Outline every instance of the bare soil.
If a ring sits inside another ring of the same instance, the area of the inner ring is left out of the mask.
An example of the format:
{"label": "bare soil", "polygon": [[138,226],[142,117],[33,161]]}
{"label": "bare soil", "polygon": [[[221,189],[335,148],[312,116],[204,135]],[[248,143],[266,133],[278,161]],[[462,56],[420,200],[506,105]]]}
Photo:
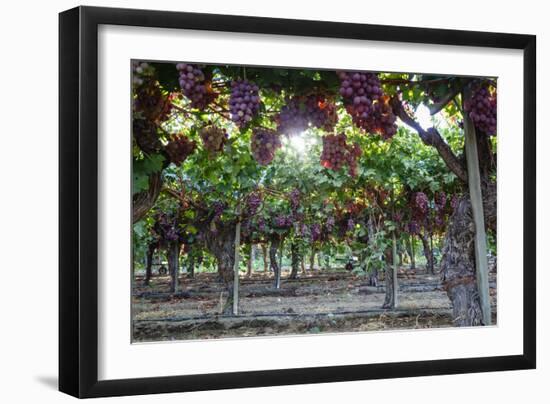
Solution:
{"label": "bare soil", "polygon": [[[300,274],[297,280],[285,280],[289,273],[284,271],[280,290],[273,287],[273,277],[271,273],[256,272],[249,278],[242,276],[240,283],[239,316],[220,316],[226,295],[215,273],[198,273],[195,278],[180,277],[178,293],[168,294],[169,277],[154,277],[149,286],[144,286],[141,276],[135,279],[133,302],[133,337],[135,342],[170,340],[203,339],[271,335],[308,334],[336,332],[372,331],[394,329],[414,329],[453,326],[450,301],[441,285],[439,275],[431,275],[421,271],[407,271],[402,269],[399,276],[398,307],[394,310],[381,309],[384,298],[383,280],[377,287],[368,286],[366,277],[343,271],[317,271]],[[491,275],[493,308],[496,309],[496,295],[495,274]]]}

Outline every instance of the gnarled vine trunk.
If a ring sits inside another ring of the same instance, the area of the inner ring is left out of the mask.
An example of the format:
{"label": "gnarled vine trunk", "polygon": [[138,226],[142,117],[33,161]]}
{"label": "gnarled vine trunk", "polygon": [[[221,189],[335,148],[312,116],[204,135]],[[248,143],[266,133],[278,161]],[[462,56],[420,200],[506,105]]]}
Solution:
{"label": "gnarled vine trunk", "polygon": [[280,288],[280,284],[281,276],[279,265],[277,259],[277,253],[280,247],[281,241],[280,237],[277,236],[272,239],[269,250],[271,268],[274,274],[275,281],[273,286],[278,289]]}
{"label": "gnarled vine trunk", "polygon": [[394,290],[393,273],[393,261],[392,252],[391,248],[387,248],[384,253],[385,261],[385,297],[384,302],[382,308],[388,309],[387,308],[391,309],[395,307],[393,288]]}
{"label": "gnarled vine trunk", "polygon": [[135,223],[143,218],[147,213],[151,209],[155,203],[159,195],[162,188],[162,180],[161,173],[157,172],[150,175],[149,180],[149,186],[147,190],[134,195],[133,197],[132,210],[132,215],[133,223]]}
{"label": "gnarled vine trunk", "polygon": [[420,233],[420,237],[422,242],[424,255],[427,261],[426,268],[427,273],[434,274],[434,260],[433,251],[431,247],[430,242],[426,234],[424,233]]}
{"label": "gnarled vine trunk", "polygon": [[170,292],[175,293],[178,287],[179,265],[179,257],[181,244],[176,241],[174,242],[170,242],[167,246],[167,253],[169,272],[171,277],[170,286]]}
{"label": "gnarled vine trunk", "polygon": [[291,272],[289,276],[289,279],[296,279],[300,268],[301,256],[298,243],[296,241],[292,241],[291,246]]}
{"label": "gnarled vine trunk", "polygon": [[144,285],[147,286],[149,285],[151,277],[152,277],[152,266],[154,254],[155,251],[158,243],[154,242],[155,243],[149,243],[147,250],[146,257],[146,270],[144,282]]}
{"label": "gnarled vine trunk", "polygon": [[[469,195],[465,194],[459,201],[451,217],[445,238],[441,263],[441,276],[443,285],[452,303],[455,326],[474,326],[483,324],[478,291],[476,281],[474,248],[475,232]],[[485,185],[483,194],[484,210],[487,227],[492,230],[496,230],[496,184],[492,183]]]}
{"label": "gnarled vine trunk", "polygon": [[227,293],[227,298],[222,308],[223,314],[232,314],[234,296],[233,295],[234,268],[235,256],[235,223],[231,225],[227,224],[218,228],[218,232],[214,233],[209,231],[205,233],[205,243],[206,247],[216,259],[218,266],[218,273],[225,288]]}

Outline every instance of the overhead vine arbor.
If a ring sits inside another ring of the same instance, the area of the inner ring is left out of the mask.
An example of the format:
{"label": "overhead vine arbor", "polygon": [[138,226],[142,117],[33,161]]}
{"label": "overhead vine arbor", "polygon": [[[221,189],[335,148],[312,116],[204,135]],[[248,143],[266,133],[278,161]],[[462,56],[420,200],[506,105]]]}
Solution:
{"label": "overhead vine arbor", "polygon": [[[233,291],[238,284],[240,246],[268,245],[274,288],[281,288],[280,258],[286,245],[292,259],[290,278],[298,278],[298,267],[319,251],[329,252],[344,248],[359,253],[362,265],[375,279],[379,270],[385,272],[387,294],[385,307],[394,307],[398,289],[396,267],[399,250],[407,251],[421,239],[429,272],[440,272],[458,325],[489,324],[487,291],[484,237],[496,233],[496,82],[490,79],[389,73],[266,68],[180,63],[142,63],[134,63],[133,150],[134,230],[154,229],[155,242],[171,251],[173,290],[177,290],[178,258],[184,244],[191,250],[206,252],[216,259],[219,278],[226,290],[225,313],[236,313],[239,306]],[[169,221],[171,228],[159,231],[161,220]],[[438,260],[433,251],[441,243],[443,254]],[[167,215],[170,210],[170,220],[158,215]],[[148,241],[136,236],[134,240]]]}

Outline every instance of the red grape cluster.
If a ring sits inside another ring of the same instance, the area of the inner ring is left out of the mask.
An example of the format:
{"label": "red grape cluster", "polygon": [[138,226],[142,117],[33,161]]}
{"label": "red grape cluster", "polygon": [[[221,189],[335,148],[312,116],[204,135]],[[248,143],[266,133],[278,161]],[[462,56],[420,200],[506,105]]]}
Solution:
{"label": "red grape cluster", "polygon": [[311,239],[313,242],[321,240],[322,233],[320,224],[316,223],[314,223],[311,227],[310,231],[311,237]]}
{"label": "red grape cluster", "polygon": [[229,105],[231,114],[231,118],[239,128],[243,128],[245,126],[257,115],[260,106],[259,87],[253,83],[246,80],[239,79],[231,82],[231,93],[229,101]]}
{"label": "red grape cluster", "polygon": [[353,121],[356,126],[365,130],[370,133],[376,133],[380,135],[385,139],[391,138],[397,131],[396,118],[389,103],[389,98],[384,95],[379,78],[376,74],[350,71],[342,71],[338,73],[341,82],[340,93],[344,100],[344,104]]}
{"label": "red grape cluster", "polygon": [[177,165],[182,164],[188,156],[194,152],[196,147],[196,143],[184,135],[180,135],[175,137],[164,147],[169,157],[171,162]]}
{"label": "red grape cluster", "polygon": [[327,135],[323,137],[323,147],[321,155],[321,166],[334,170],[338,170],[347,164],[349,168],[349,172],[351,176],[355,176],[357,173],[357,159],[361,154],[361,149],[357,143],[352,144],[348,144],[346,135],[342,133],[335,135]]}
{"label": "red grape cluster", "polygon": [[146,153],[153,153],[161,149],[162,145],[157,134],[157,129],[156,125],[152,122],[146,119],[134,118],[132,128],[133,126],[133,135],[137,145],[140,149]]}
{"label": "red grape cluster", "polygon": [[426,216],[428,212],[429,204],[428,198],[424,192],[415,192],[412,196],[411,202],[412,216],[417,220],[423,220]]}
{"label": "red grape cluster", "polygon": [[278,228],[285,229],[290,228],[293,224],[293,219],[291,215],[288,215],[280,214],[276,216],[275,216],[273,220],[273,226]]}
{"label": "red grape cluster", "polygon": [[254,157],[257,162],[262,165],[268,165],[273,160],[275,153],[281,146],[280,135],[273,131],[261,128],[259,128],[254,130],[251,139],[251,150]]}
{"label": "red grape cluster", "polygon": [[485,85],[474,92],[471,99],[467,102],[465,102],[464,109],[469,115],[477,129],[489,136],[495,135],[497,128],[497,100],[496,91],[490,92],[488,88]]}
{"label": "red grape cluster", "polygon": [[299,134],[308,128],[310,124],[314,127],[323,129],[329,131],[333,129],[337,119],[335,104],[320,95],[310,95],[306,97],[295,97],[291,99],[282,107],[280,112],[276,119],[279,133],[290,136]]}
{"label": "red grape cluster", "polygon": [[335,225],[335,220],[334,216],[330,215],[326,220],[326,221],[325,225],[327,230],[330,234],[333,230]]}
{"label": "red grape cluster", "polygon": [[203,143],[204,148],[208,151],[212,153],[216,153],[222,151],[225,142],[228,137],[227,132],[216,126],[212,125],[204,128],[199,133]]}
{"label": "red grape cluster", "polygon": [[420,232],[420,226],[417,221],[413,220],[411,220],[408,224],[407,230],[409,234],[419,234]]}
{"label": "red grape cluster", "polygon": [[147,78],[153,76],[154,72],[154,68],[146,62],[132,61],[132,83],[134,87],[138,87],[142,85]]}
{"label": "red grape cluster", "polygon": [[447,199],[447,195],[443,192],[437,192],[435,195],[434,201],[435,203],[435,207],[438,209],[444,209],[446,205]]}
{"label": "red grape cluster", "polygon": [[155,221],[153,225],[153,231],[156,236],[162,243],[166,243],[176,241],[182,238],[183,236],[179,230],[178,221],[177,215],[173,212],[160,212],[155,215]]}
{"label": "red grape cluster", "polygon": [[191,107],[199,109],[203,109],[213,101],[214,101],[218,94],[213,91],[211,85],[211,81],[199,67],[195,65],[184,63],[179,63],[175,66],[179,72],[179,83],[183,93],[191,102]]}
{"label": "red grape cluster", "polygon": [[254,216],[257,212],[262,203],[262,201],[261,194],[257,192],[253,192],[248,195],[248,197],[246,201],[246,212],[248,216]]}
{"label": "red grape cluster", "polygon": [[301,194],[299,190],[300,189],[295,188],[290,192],[289,197],[291,208],[294,213],[298,210],[300,203],[300,198]]}

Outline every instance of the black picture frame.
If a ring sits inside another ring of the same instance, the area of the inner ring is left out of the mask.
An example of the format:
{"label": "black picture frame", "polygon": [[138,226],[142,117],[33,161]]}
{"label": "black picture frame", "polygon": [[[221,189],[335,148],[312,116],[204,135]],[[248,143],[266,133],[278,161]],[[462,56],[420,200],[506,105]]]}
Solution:
{"label": "black picture frame", "polygon": [[[525,369],[534,369],[536,365],[536,155],[536,36],[526,35],[327,22],[144,10],[79,7],[59,14],[59,185],[59,387],[61,391],[79,398],[175,392],[375,379]],[[517,49],[524,51],[524,92],[523,99],[524,127],[523,252],[523,355],[489,357],[288,369],[98,381],[98,138],[98,28],[100,24],[301,36],[448,45]]]}

